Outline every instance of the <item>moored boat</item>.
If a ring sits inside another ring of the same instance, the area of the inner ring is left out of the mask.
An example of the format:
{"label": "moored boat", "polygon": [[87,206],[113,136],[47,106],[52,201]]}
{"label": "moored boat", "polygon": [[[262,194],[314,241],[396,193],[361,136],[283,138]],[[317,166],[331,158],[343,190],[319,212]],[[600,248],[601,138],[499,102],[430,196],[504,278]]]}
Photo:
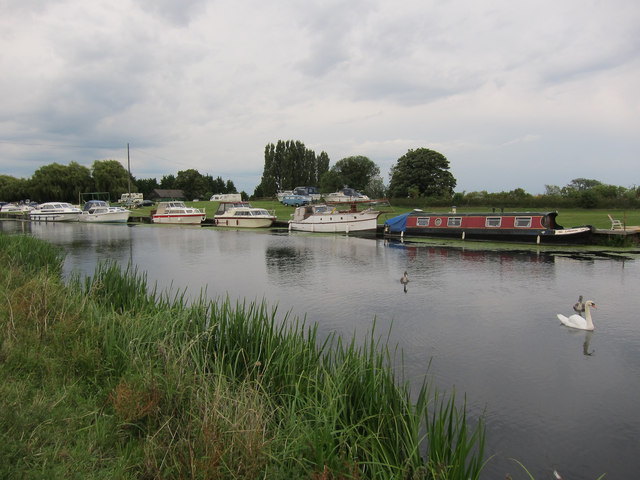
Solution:
{"label": "moored boat", "polygon": [[398,235],[402,237],[413,236],[444,237],[466,239],[545,243],[575,243],[590,238],[593,229],[590,225],[570,228],[565,228],[556,222],[557,212],[502,212],[480,213],[459,213],[454,211],[446,213],[426,212],[419,210],[415,210],[392,218],[385,222],[384,232],[386,236]]}
{"label": "moored boat", "polygon": [[365,210],[358,211],[355,204],[352,204],[350,210],[339,210],[334,206],[322,204],[308,205],[296,208],[289,223],[289,229],[293,230],[311,232],[334,233],[346,233],[376,231],[378,218],[382,212],[369,208]]}
{"label": "moored boat", "polygon": [[268,228],[275,222],[277,217],[274,212],[270,212],[263,208],[252,207],[249,202],[221,202],[214,216],[214,222],[216,226],[220,226],[240,228]]}
{"label": "moored boat", "polygon": [[151,212],[152,222],[160,224],[201,224],[204,220],[206,216],[204,209],[202,210],[192,207],[186,207],[183,201],[168,201],[159,203],[156,210]]}
{"label": "moored boat", "polygon": [[78,221],[78,217],[82,214],[82,210],[66,202],[47,202],[40,205],[29,212],[29,218],[33,221],[58,222],[63,222]]}
{"label": "moored boat", "polygon": [[356,191],[352,188],[345,187],[337,192],[335,192],[323,195],[325,202],[330,203],[346,203],[367,202],[371,201],[369,197]]}
{"label": "moored boat", "polygon": [[123,207],[110,206],[107,201],[99,200],[88,200],[83,207],[82,213],[78,218],[80,222],[91,223],[126,223],[131,213],[131,211]]}

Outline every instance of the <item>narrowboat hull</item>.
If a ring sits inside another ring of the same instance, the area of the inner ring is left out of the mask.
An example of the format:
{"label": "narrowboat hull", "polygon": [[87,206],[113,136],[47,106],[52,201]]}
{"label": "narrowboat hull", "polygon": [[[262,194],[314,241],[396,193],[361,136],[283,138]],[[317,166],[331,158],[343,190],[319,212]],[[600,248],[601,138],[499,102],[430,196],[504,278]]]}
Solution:
{"label": "narrowboat hull", "polygon": [[495,213],[429,213],[418,210],[386,220],[384,232],[387,237],[396,235],[403,237],[420,236],[454,238],[460,239],[536,243],[586,243],[590,238],[593,230],[592,226],[582,226],[570,228],[565,228],[557,224],[555,220],[557,212],[540,213],[536,212]]}

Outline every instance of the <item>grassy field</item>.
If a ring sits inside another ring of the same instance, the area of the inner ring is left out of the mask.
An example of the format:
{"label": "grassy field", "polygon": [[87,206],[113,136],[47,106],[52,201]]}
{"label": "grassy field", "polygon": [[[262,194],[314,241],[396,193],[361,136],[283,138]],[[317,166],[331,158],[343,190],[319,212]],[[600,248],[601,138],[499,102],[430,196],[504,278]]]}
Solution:
{"label": "grassy field", "polygon": [[478,480],[483,463],[484,429],[482,421],[468,422],[463,401],[437,391],[430,383],[410,386],[402,379],[401,357],[372,331],[368,337],[348,340],[333,336],[323,341],[316,337],[316,327],[279,313],[264,303],[231,303],[227,300],[186,302],[180,293],[160,292],[147,286],[146,277],[132,268],[109,263],[99,265],[93,277],[61,282],[62,254],[51,245],[33,237],[0,235],[0,281],[3,287],[0,305],[0,478],[34,479],[65,478],[100,479],[405,479]]}
{"label": "grassy field", "polygon": [[[640,226],[640,210],[631,210],[609,209],[605,210],[593,209],[563,209],[558,211],[557,222],[565,227],[571,227],[585,225],[591,225],[596,228],[603,229],[610,229],[611,223],[607,214],[611,214],[614,218],[621,220],[628,225]],[[278,220],[284,222],[288,221],[295,207],[286,206],[275,200],[251,201],[252,206],[265,208],[276,213]],[[436,208],[428,209],[421,205],[413,207],[394,207],[392,200],[389,205],[376,207],[383,212],[378,221],[382,224],[387,219],[416,208],[421,208],[426,211],[441,212],[447,212],[450,208]],[[212,218],[218,206],[218,202],[202,201],[198,202],[185,202],[187,205],[205,209],[207,218]],[[458,212],[492,212],[491,207],[459,207]],[[133,216],[150,216],[152,207],[144,207],[133,211]],[[505,209],[505,211],[526,211],[532,209],[522,208],[516,209]]]}

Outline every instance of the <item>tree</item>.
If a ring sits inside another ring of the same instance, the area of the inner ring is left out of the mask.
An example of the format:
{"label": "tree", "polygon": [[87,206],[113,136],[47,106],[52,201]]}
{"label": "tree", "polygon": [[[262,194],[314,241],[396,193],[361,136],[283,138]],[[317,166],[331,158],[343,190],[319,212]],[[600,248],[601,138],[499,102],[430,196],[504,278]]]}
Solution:
{"label": "tree", "polygon": [[293,140],[285,141],[279,140],[276,145],[268,144],[265,148],[265,159],[263,173],[259,187],[255,189],[265,196],[273,196],[280,190],[290,190],[298,186],[317,186],[318,181],[328,168],[328,156],[322,151],[320,162],[312,150],[307,149],[302,142]]}
{"label": "tree", "polygon": [[71,162],[67,167],[56,163],[44,166],[37,170],[32,177],[31,182],[31,190],[33,199],[40,202],[53,201],[78,202],[80,193],[90,192],[95,190],[94,183],[88,168],[80,165],[75,162]]}
{"label": "tree", "polygon": [[20,179],[6,175],[0,175],[0,199],[11,202],[29,199],[29,181],[21,178]]}
{"label": "tree", "polygon": [[[129,172],[116,160],[107,160],[99,161],[95,160],[92,166],[91,172],[95,186],[96,191],[103,192],[109,192],[111,199],[119,199],[122,193],[128,192],[129,184]],[[133,192],[136,189],[132,188]]]}
{"label": "tree", "polygon": [[568,188],[580,191],[588,190],[602,184],[599,180],[582,178],[577,178],[572,180],[570,184],[567,185]]}
{"label": "tree", "polygon": [[348,186],[357,190],[363,190],[369,185],[370,181],[380,173],[380,169],[375,163],[365,156],[351,156],[340,160],[330,169],[340,180],[340,187]]}
{"label": "tree", "polygon": [[420,196],[451,196],[457,181],[449,171],[449,163],[445,156],[435,151],[424,148],[419,148],[415,150],[410,149],[407,153],[398,159],[396,164],[391,168],[390,175],[389,196],[399,198],[408,196],[410,191],[416,192]]}
{"label": "tree", "polygon": [[160,188],[156,178],[150,178],[146,179],[141,179],[134,181],[137,188],[137,191],[143,194],[144,198],[148,198],[151,193],[156,189]]}
{"label": "tree", "polygon": [[205,196],[208,190],[208,185],[206,179],[196,169],[189,169],[187,170],[178,172],[175,182],[175,188],[183,191],[185,198],[190,199],[201,198]]}
{"label": "tree", "polygon": [[160,182],[160,188],[163,189],[174,189],[178,188],[176,185],[176,178],[174,175],[171,174],[163,176]]}

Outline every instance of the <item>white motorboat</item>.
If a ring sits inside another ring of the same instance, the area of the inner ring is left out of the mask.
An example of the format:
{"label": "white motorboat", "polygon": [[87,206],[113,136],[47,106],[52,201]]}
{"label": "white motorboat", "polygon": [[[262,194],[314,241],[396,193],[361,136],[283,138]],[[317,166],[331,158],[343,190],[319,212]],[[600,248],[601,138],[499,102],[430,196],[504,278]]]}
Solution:
{"label": "white motorboat", "polygon": [[79,208],[65,202],[46,202],[33,209],[29,214],[30,220],[34,221],[57,222],[65,222],[78,221],[79,216],[82,215],[82,210]]}
{"label": "white motorboat", "polygon": [[82,214],[79,218],[79,222],[92,223],[126,223],[131,213],[131,211],[123,207],[111,206],[106,201],[100,200],[88,200],[83,207]]}
{"label": "white motorboat", "polygon": [[296,208],[289,223],[289,229],[298,231],[332,233],[341,233],[364,232],[370,231],[375,232],[377,228],[377,220],[382,212],[369,208],[365,210],[358,211],[355,204],[352,204],[351,209],[346,211],[340,211],[334,206],[319,204],[317,205],[307,205]]}
{"label": "white motorboat", "polygon": [[27,204],[22,204],[12,203],[4,205],[0,208],[0,212],[8,214],[17,216],[21,215],[25,215],[31,212],[35,208]]}
{"label": "white motorboat", "polygon": [[358,192],[351,188],[344,188],[336,192],[323,195],[324,199],[327,203],[344,203],[365,202],[369,202],[370,198],[367,196]]}
{"label": "white motorboat", "polygon": [[192,207],[188,207],[181,201],[159,202],[156,210],[152,212],[152,222],[160,224],[201,224],[206,217],[205,210]]}
{"label": "white motorboat", "polygon": [[268,228],[275,222],[277,217],[274,212],[270,212],[263,208],[252,207],[249,202],[221,202],[214,216],[215,225],[219,226],[241,228]]}

